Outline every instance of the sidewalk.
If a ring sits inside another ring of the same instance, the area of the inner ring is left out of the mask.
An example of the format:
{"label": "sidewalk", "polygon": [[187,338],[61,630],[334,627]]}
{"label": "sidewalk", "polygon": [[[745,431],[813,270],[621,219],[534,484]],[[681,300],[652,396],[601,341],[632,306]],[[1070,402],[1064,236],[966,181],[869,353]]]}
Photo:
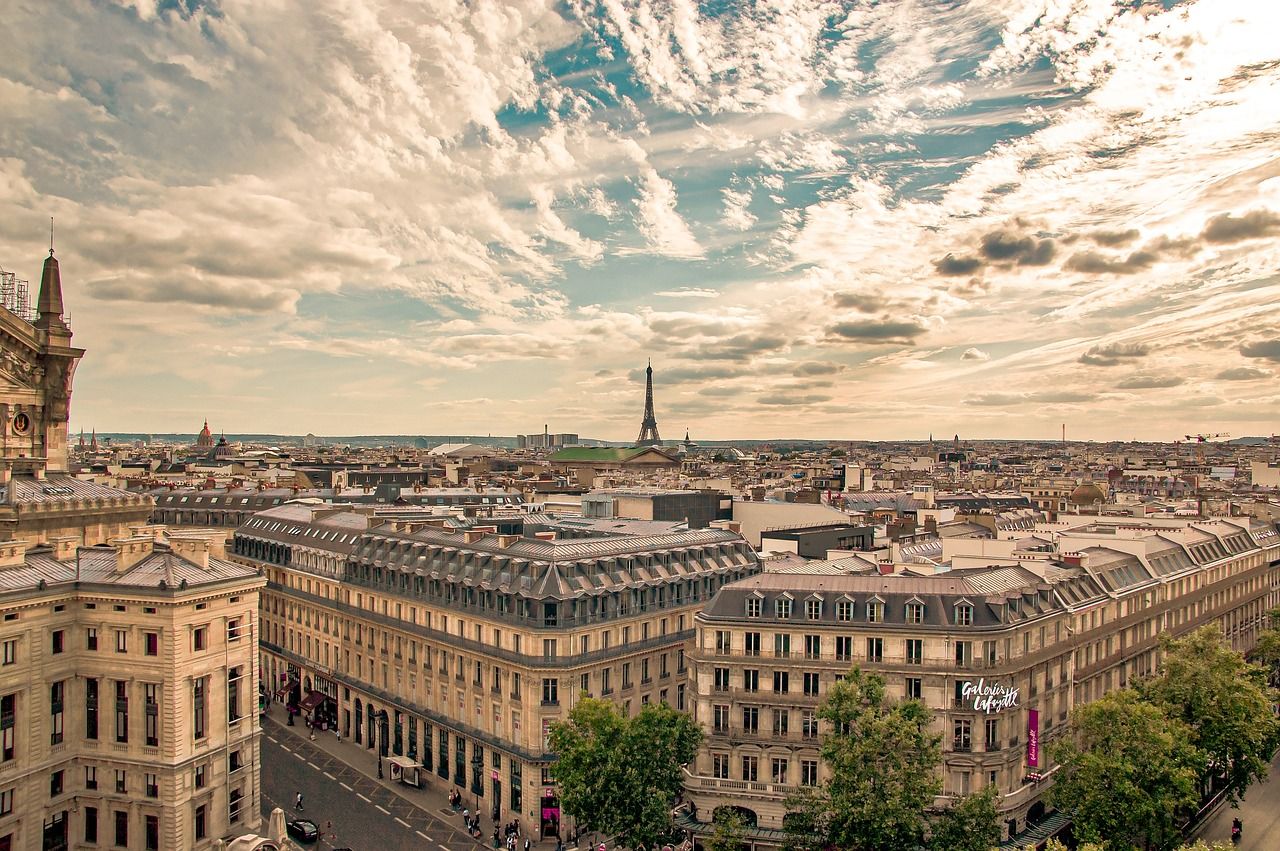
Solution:
{"label": "sidewalk", "polygon": [[[315,731],[315,741],[309,741],[311,731],[300,718],[293,726],[288,726],[279,710],[263,717],[263,730],[272,732],[278,738],[290,736],[299,741],[304,741],[382,786],[408,803],[447,825],[456,826],[461,825],[461,813],[450,806],[447,799],[447,792],[428,784],[421,789],[385,779],[377,780],[377,757],[375,751],[344,738],[340,742],[332,731]],[[480,812],[485,841],[471,840],[476,848],[492,849],[490,838],[494,825],[490,819],[487,803],[482,800]],[[544,851],[554,851],[555,839],[539,841],[535,839],[530,847]],[[566,840],[565,851],[579,851]],[[463,799],[464,806],[472,800],[472,795],[466,794]],[[512,817],[504,809],[503,820],[510,821]],[[523,848],[523,840],[516,847]],[[388,770],[384,760],[384,773]]]}

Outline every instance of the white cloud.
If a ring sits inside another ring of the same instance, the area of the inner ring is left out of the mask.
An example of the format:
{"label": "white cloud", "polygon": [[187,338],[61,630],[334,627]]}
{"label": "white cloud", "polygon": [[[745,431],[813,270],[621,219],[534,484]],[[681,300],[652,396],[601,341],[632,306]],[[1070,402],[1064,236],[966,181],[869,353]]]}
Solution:
{"label": "white cloud", "polygon": [[637,228],[648,244],[652,253],[676,257],[700,257],[704,252],[676,208],[677,199],[674,185],[651,168],[642,175],[636,202],[637,212]]}
{"label": "white cloud", "polygon": [[748,231],[755,224],[757,217],[750,212],[748,208],[751,202],[751,192],[737,191],[727,187],[722,190],[723,204],[723,213],[721,217],[721,222],[725,227],[737,231]]}

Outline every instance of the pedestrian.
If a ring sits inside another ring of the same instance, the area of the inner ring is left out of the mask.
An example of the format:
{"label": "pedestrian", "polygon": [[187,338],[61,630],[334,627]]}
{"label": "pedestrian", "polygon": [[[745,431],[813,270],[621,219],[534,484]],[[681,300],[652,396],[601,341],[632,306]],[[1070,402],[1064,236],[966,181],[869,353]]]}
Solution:
{"label": "pedestrian", "polygon": [[335,724],[334,730],[336,741],[341,744],[342,739],[340,731]]}
{"label": "pedestrian", "polygon": [[303,794],[297,791],[295,801],[295,810],[301,811],[304,809],[303,802]]}
{"label": "pedestrian", "polygon": [[556,846],[555,847],[555,851],[564,851],[563,841],[562,841],[561,837],[557,836]]}
{"label": "pedestrian", "polygon": [[523,851],[530,851],[531,843],[530,839],[526,837],[524,841],[523,847]]}
{"label": "pedestrian", "polygon": [[464,826],[469,824],[469,809],[464,807],[462,811],[463,820],[464,822]]}

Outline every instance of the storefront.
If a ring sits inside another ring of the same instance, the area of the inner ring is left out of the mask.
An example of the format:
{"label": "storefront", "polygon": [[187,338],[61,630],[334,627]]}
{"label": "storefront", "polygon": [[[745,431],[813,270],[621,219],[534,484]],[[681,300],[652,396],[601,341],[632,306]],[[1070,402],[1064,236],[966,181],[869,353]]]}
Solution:
{"label": "storefront", "polygon": [[560,829],[560,809],[557,795],[553,787],[543,787],[540,805],[541,819],[541,837],[545,839],[558,837]]}

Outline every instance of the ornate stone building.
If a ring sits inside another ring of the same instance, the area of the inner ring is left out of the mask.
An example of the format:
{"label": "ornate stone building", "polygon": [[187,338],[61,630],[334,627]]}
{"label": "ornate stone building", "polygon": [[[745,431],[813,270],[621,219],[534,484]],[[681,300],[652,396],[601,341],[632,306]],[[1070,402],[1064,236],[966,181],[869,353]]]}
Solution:
{"label": "ornate stone building", "polygon": [[71,333],[63,317],[60,271],[52,252],[45,264],[35,321],[5,306],[0,308],[0,480],[0,742],[0,850],[58,851],[66,848],[207,849],[218,840],[254,830],[259,821],[256,629],[259,591],[265,581],[257,571],[223,559],[219,541],[200,534],[167,535],[162,527],[148,525],[152,499],[81,481],[68,475],[66,441],[72,374],[83,351],[70,347]]}

